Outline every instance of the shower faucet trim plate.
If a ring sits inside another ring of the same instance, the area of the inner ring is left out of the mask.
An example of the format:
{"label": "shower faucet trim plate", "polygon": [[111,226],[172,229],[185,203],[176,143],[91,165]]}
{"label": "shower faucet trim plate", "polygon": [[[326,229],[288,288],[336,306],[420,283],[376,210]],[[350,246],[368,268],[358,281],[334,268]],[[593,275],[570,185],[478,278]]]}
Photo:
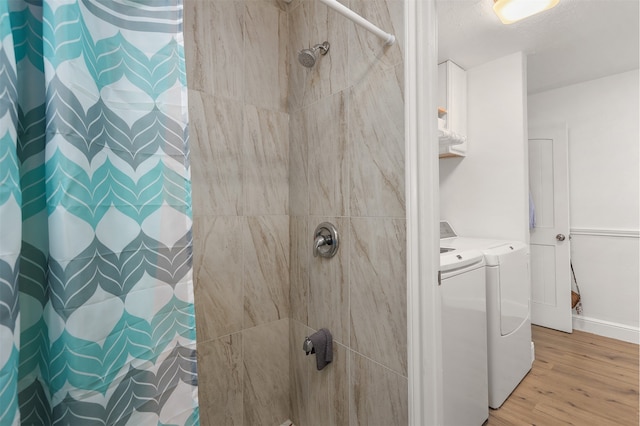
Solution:
{"label": "shower faucet trim plate", "polygon": [[314,232],[314,238],[313,253],[314,257],[319,257],[330,258],[336,255],[339,245],[339,239],[337,230],[335,226],[328,222],[323,222],[317,226]]}

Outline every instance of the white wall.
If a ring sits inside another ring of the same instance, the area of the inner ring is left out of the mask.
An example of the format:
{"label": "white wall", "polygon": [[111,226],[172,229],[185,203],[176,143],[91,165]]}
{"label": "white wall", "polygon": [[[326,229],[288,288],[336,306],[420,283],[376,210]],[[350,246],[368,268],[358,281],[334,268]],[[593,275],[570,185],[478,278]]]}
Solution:
{"label": "white wall", "polygon": [[567,122],[569,132],[570,215],[572,234],[572,258],[583,300],[583,316],[573,318],[575,328],[632,341],[638,341],[639,310],[640,252],[639,248],[640,210],[639,93],[639,72],[635,70],[579,84],[531,95],[528,99],[528,121],[531,126],[549,123]]}
{"label": "white wall", "polygon": [[468,149],[466,158],[444,158],[440,160],[440,187],[441,219],[449,221],[461,236],[528,241],[528,179],[526,125],[526,57],[521,53],[516,53],[471,69],[467,70],[468,96]]}

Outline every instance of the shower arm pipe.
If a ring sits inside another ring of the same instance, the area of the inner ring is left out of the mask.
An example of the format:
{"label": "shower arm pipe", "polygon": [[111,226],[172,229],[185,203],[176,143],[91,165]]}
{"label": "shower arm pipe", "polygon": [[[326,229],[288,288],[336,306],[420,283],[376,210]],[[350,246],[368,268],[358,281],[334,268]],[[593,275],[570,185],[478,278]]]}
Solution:
{"label": "shower arm pipe", "polygon": [[396,39],[394,35],[384,31],[352,10],[335,0],[319,0],[330,8],[341,14],[355,23],[363,27],[385,41],[385,45],[393,45]]}

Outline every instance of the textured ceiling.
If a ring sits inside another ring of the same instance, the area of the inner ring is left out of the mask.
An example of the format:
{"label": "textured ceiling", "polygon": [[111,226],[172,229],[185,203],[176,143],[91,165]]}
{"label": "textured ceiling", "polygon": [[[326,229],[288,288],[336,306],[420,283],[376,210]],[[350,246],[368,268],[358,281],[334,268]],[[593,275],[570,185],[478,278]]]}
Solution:
{"label": "textured ceiling", "polygon": [[533,93],[593,79],[638,68],[640,52],[639,32],[640,12],[640,0],[562,0],[555,8],[511,25],[503,25],[492,11],[493,0],[437,0],[439,43],[439,61],[450,59],[467,69],[521,50],[527,54],[528,92]]}

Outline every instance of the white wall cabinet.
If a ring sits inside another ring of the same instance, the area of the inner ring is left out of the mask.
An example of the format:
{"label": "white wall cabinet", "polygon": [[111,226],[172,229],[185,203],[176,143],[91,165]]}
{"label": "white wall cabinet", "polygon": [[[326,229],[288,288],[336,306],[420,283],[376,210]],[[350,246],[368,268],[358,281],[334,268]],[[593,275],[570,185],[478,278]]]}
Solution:
{"label": "white wall cabinet", "polygon": [[[465,157],[467,148],[467,72],[453,62],[449,60],[438,65],[438,108],[447,112],[445,113],[440,113],[442,120],[439,120],[440,134],[440,142],[439,154],[440,158],[447,157]],[[454,144],[448,143],[455,140]]]}
{"label": "white wall cabinet", "polygon": [[451,159],[439,159],[440,189],[440,215],[453,225],[459,234],[479,238],[529,241],[528,203],[529,197],[526,120],[526,59],[523,53],[518,52],[466,70],[468,89],[467,94],[468,118],[467,123],[471,145],[462,161]]}

